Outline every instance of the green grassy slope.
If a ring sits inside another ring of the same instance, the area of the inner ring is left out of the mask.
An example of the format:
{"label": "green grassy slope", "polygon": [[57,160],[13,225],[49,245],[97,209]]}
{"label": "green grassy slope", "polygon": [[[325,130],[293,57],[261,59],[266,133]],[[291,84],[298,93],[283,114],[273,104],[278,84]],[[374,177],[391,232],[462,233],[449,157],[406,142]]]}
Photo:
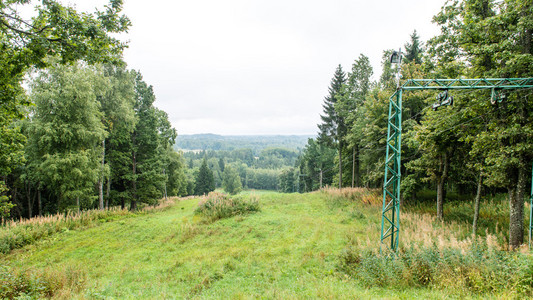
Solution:
{"label": "green grassy slope", "polygon": [[120,219],[81,231],[74,230],[58,234],[52,238],[14,251],[1,259],[10,267],[35,270],[76,270],[82,273],[84,278],[83,288],[75,293],[58,295],[65,298],[94,298],[119,299],[161,298],[170,299],[197,298],[246,299],[250,298],[299,299],[319,298],[340,299],[369,298],[440,298],[446,296],[443,292],[426,289],[409,289],[398,291],[378,288],[366,289],[344,274],[336,271],[339,255],[350,239],[365,239],[377,240],[378,236],[367,236],[368,228],[379,226],[376,208],[358,211],[357,207],[338,206],[325,202],[321,193],[305,194],[282,194],[267,192],[260,194],[261,212],[244,216],[239,216],[210,223],[193,214],[199,200],[195,199],[181,200],[165,211]]}

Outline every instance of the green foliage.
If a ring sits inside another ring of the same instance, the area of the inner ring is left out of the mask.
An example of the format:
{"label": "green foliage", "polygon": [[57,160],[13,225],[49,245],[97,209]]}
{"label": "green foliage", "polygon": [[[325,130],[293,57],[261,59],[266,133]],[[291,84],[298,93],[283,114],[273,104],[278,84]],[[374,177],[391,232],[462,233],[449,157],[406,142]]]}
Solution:
{"label": "green foliage", "polygon": [[184,196],[188,195],[187,190],[187,180],[185,172],[185,165],[183,157],[181,155],[170,148],[168,148],[167,151],[168,163],[166,168],[167,170],[167,188],[169,196]]}
{"label": "green foliage", "polygon": [[10,221],[0,228],[0,253],[6,254],[13,250],[26,246],[51,237],[56,234],[70,231],[71,230],[83,230],[101,225],[103,223],[125,218],[132,217],[136,215],[165,210],[172,203],[172,199],[168,202],[162,203],[158,206],[154,206],[146,207],[141,210],[134,213],[124,209],[115,208],[106,210],[88,210],[76,213],[71,213],[51,215],[44,217],[36,217],[31,219],[18,221]]}
{"label": "green foliage", "polygon": [[[515,0],[496,2],[481,0],[449,1],[434,20],[442,28],[441,34],[430,41],[431,54],[436,54],[434,62],[437,68],[436,73],[455,78],[460,76],[496,78],[500,77],[505,78],[533,77],[531,66],[533,59],[533,45],[531,37],[533,4],[529,1]],[[533,116],[530,109],[533,99],[530,93],[518,90],[508,95],[506,103],[498,106],[491,105],[487,93],[477,93],[472,95],[463,115],[469,121],[477,121],[467,128],[462,139],[470,142],[469,154],[478,159],[472,165],[479,170],[482,165],[486,184],[507,189],[509,193],[510,215],[509,243],[514,249],[523,242],[523,200],[526,194],[526,184],[533,155],[533,131],[531,127]]]}
{"label": "green foliage", "polygon": [[417,33],[415,29],[410,37],[411,39],[412,40],[404,45],[405,49],[405,62],[408,63],[412,62],[417,64],[421,64],[422,62],[422,58],[424,50],[421,41],[420,43],[420,38]]}
{"label": "green foliage", "polygon": [[260,207],[258,199],[254,197],[246,198],[235,196],[231,198],[226,195],[221,193],[211,192],[206,198],[200,201],[195,211],[196,214],[199,214],[212,220],[215,220],[232,217],[238,215],[242,215],[250,213],[254,213],[260,211]]}
{"label": "green foliage", "polygon": [[[528,298],[528,294],[520,292],[521,286],[528,284],[527,280],[509,289],[494,289],[489,292],[477,292],[473,289],[460,290],[459,283],[452,282],[449,287],[435,288],[431,285],[402,286],[398,288],[371,286],[339,270],[340,256],[348,243],[375,248],[375,241],[370,237],[379,235],[379,220],[381,205],[360,205],[358,196],[339,207],[330,208],[328,196],[323,193],[295,194],[282,194],[271,192],[257,192],[260,202],[261,212],[231,217],[212,222],[208,218],[195,214],[199,199],[181,199],[164,211],[147,214],[125,212],[129,217],[110,217],[98,226],[84,230],[70,230],[46,241],[2,257],[10,273],[29,270],[32,274],[63,273],[75,262],[84,277],[83,289],[79,291],[60,290],[55,297],[81,298],[157,298],[166,295],[179,298],[195,297],[216,298],[222,295],[232,298],[244,297],[259,298],[296,298],[317,297],[338,299],[379,298],[422,298],[426,299],[455,298]],[[438,222],[433,229],[409,224],[404,217],[403,229],[412,228],[414,236],[443,227],[443,231],[457,231],[457,227],[450,227],[444,222]],[[416,215],[415,220],[427,219],[426,215]],[[525,263],[522,255],[516,255],[516,259]],[[508,270],[507,278],[513,277],[513,270]],[[412,214],[404,210],[403,217]],[[476,265],[474,271],[485,267]],[[251,194],[241,193],[245,199]]]}
{"label": "green foliage", "polygon": [[318,143],[316,139],[312,139],[310,138],[299,159],[300,172],[306,175],[303,179],[305,180],[305,185],[309,191],[320,189],[320,178],[322,175],[322,186],[332,185],[332,180],[335,174],[335,170],[334,159],[336,154],[336,150],[325,145]]}
{"label": "green foliage", "polygon": [[180,149],[188,150],[221,151],[232,151],[240,149],[251,149],[254,155],[260,154],[263,149],[270,148],[299,149],[303,147],[309,136],[301,135],[282,136],[276,135],[269,135],[265,136],[259,135],[233,136],[224,136],[212,134],[195,134],[191,135],[180,135],[176,140],[175,148]]}
{"label": "green foliage", "polygon": [[45,217],[40,217],[19,223],[15,222],[11,222],[6,226],[0,228],[0,253],[8,254],[11,251],[47,238],[57,233],[77,229],[82,229],[95,226],[110,219],[128,215],[130,214],[126,211],[120,210],[106,210],[104,211],[86,211],[79,213],[73,213],[61,214]]}
{"label": "green foliage", "polygon": [[475,245],[465,252],[459,249],[434,247],[421,249],[409,248],[400,252],[393,258],[380,255],[372,251],[347,248],[340,255],[339,269],[357,279],[367,287],[385,287],[399,289],[414,287],[428,287],[440,289],[450,288],[463,293],[485,294],[496,293],[506,290],[512,290],[523,297],[531,297],[533,290],[533,260],[527,255],[505,252],[489,249],[482,245]]}
{"label": "green foliage", "polygon": [[98,176],[98,157],[101,150],[98,145],[105,138],[106,133],[101,122],[101,114],[97,97],[105,87],[98,83],[102,78],[100,72],[91,68],[76,65],[71,67],[57,66],[41,73],[32,84],[32,99],[36,103],[35,112],[29,131],[29,139],[32,146],[31,161],[37,164],[38,178],[55,191],[60,201],[59,207],[62,211],[67,207],[75,204],[75,200],[85,200],[90,206],[93,186]]}
{"label": "green foliage", "polygon": [[290,168],[288,169],[282,170],[281,174],[279,175],[279,179],[278,190],[283,193],[289,193],[296,192],[296,186],[297,174],[295,169],[294,168]]}
{"label": "green foliage", "polygon": [[343,86],[346,81],[346,75],[342,69],[341,65],[338,65],[336,69],[328,90],[329,94],[325,97],[323,107],[323,113],[321,116],[321,122],[318,126],[319,130],[319,142],[332,147],[337,146],[337,143],[341,142],[345,133],[345,125],[343,116],[339,115],[335,109],[335,104],[341,96],[342,98]]}
{"label": "green foliage", "polygon": [[279,180],[280,170],[266,169],[247,168],[246,173],[245,180],[246,188],[250,189],[269,190],[278,190],[278,184]]}
{"label": "green foliage", "polygon": [[214,180],[213,173],[207,165],[207,161],[204,157],[202,164],[196,177],[195,186],[195,195],[203,195],[215,190],[215,184]]}
{"label": "green foliage", "polygon": [[226,166],[222,176],[223,176],[223,180],[222,184],[223,190],[232,195],[237,194],[242,191],[242,185],[240,177],[237,171],[232,168],[228,165],[229,166]]}
{"label": "green foliage", "polygon": [[9,216],[10,215],[10,211],[14,206],[14,204],[9,201],[9,197],[5,194],[8,190],[4,182],[5,181],[0,181],[0,218],[5,218]]}
{"label": "green foliage", "polygon": [[3,46],[12,51],[11,63],[18,66],[20,70],[26,67],[35,66],[42,67],[48,65],[44,57],[54,55],[61,58],[62,62],[71,62],[83,59],[92,63],[106,61],[119,61],[122,51],[126,45],[109,34],[125,32],[131,24],[128,18],[120,14],[122,7],[122,0],[111,0],[105,11],[98,11],[93,14],[79,13],[72,7],[62,5],[59,1],[45,1],[41,5],[35,6],[36,16],[30,20],[26,20],[18,14],[17,6],[27,5],[30,1],[22,0],[14,1],[4,1],[0,7],[2,13],[0,20],[0,35],[2,36]]}
{"label": "green foliage", "polygon": [[26,299],[49,298],[68,292],[73,293],[78,293],[84,288],[87,280],[86,274],[81,266],[70,266],[62,270],[56,270],[49,268],[43,271],[34,271],[30,269],[26,270],[4,266],[0,266],[0,297],[3,299]]}
{"label": "green foliage", "polygon": [[[45,1],[40,5],[35,6],[35,16],[30,20],[26,20],[19,13],[25,5],[31,5],[31,1],[17,0],[15,1],[3,1],[0,5],[0,78],[0,127],[0,174],[6,176],[10,174],[14,168],[23,163],[23,146],[25,138],[20,131],[20,125],[17,121],[22,119],[27,113],[26,109],[29,103],[22,86],[25,73],[33,67],[42,68],[55,64],[58,59],[63,64],[84,60],[90,63],[105,62],[121,63],[121,54],[126,45],[109,34],[125,32],[130,24],[128,18],[120,14],[122,7],[122,0],[112,0],[110,6],[104,11],[93,14],[85,13],[78,13],[74,8],[65,6],[57,1]],[[52,55],[55,59],[49,59]]]}

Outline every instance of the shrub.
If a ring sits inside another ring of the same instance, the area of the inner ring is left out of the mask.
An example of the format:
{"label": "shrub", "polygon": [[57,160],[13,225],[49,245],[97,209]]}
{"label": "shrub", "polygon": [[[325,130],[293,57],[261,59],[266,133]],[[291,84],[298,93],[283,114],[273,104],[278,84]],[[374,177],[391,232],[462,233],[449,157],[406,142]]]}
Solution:
{"label": "shrub", "polygon": [[235,197],[231,198],[225,194],[217,192],[211,192],[199,202],[198,206],[194,213],[202,215],[212,220],[216,220],[224,218],[228,218],[233,216],[256,212],[260,210],[258,199],[252,195],[249,199],[245,199],[242,197]]}

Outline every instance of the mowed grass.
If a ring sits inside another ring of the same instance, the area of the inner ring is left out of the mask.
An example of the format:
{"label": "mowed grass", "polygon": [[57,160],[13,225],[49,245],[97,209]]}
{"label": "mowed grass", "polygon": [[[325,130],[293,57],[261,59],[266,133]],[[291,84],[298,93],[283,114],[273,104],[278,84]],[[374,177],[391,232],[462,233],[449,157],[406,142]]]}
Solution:
{"label": "mowed grass", "polygon": [[379,207],[354,203],[348,205],[328,202],[324,193],[298,194],[281,194],[273,192],[256,193],[261,207],[260,212],[223,219],[212,222],[194,214],[199,199],[178,200],[175,205],[163,211],[114,220],[89,229],[66,231],[47,239],[14,251],[2,258],[2,264],[11,268],[36,272],[78,270],[82,289],[55,294],[56,298],[119,299],[181,299],[185,298],[212,299],[301,299],[320,298],[333,299],[376,298],[439,298],[453,296],[453,291],[434,290],[423,288],[396,290],[385,288],[364,288],[358,281],[337,270],[340,254],[347,244],[356,240],[375,241],[378,248],[380,217]]}

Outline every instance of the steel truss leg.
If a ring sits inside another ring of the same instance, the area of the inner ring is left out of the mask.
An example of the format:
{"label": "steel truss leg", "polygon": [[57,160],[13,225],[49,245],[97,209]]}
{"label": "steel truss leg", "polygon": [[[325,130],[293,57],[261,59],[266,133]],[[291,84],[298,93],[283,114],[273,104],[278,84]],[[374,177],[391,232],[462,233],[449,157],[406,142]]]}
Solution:
{"label": "steel truss leg", "polygon": [[384,249],[388,253],[397,251],[399,241],[400,219],[400,186],[401,144],[402,118],[402,89],[400,88],[391,96],[389,104],[388,129],[385,165],[385,173],[383,191],[383,202],[382,215],[380,252],[383,253]]}

